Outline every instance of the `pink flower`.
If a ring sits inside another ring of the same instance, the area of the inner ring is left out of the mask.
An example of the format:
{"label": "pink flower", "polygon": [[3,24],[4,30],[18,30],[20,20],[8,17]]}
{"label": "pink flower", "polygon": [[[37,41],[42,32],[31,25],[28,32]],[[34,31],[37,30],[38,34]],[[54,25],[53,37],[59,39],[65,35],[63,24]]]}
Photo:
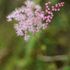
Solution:
{"label": "pink flower", "polygon": [[53,12],[55,11],[59,11],[62,6],[64,6],[64,2],[62,2],[50,7],[49,5],[51,5],[51,2],[46,3],[45,6],[45,10],[43,11],[40,5],[35,4],[33,1],[27,1],[24,3],[26,4],[21,7],[17,9],[7,16],[8,20],[8,21],[12,21],[14,19],[19,22],[15,24],[14,27],[18,36],[23,36],[25,41],[29,40],[30,36],[30,34],[34,35],[35,33],[41,31],[39,30],[46,29],[47,28],[49,23],[52,21],[53,17]]}
{"label": "pink flower", "polygon": [[65,6],[64,5],[64,2],[60,2],[62,3],[54,4],[56,5],[52,6],[52,11],[60,11],[61,7]]}

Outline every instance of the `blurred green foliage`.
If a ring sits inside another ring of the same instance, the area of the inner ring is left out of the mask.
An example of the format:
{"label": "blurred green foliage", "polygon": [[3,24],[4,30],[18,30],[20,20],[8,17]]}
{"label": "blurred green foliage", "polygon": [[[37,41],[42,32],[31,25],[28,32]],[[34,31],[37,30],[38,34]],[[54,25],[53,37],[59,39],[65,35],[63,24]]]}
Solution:
{"label": "blurred green foliage", "polygon": [[[36,38],[35,36],[31,38],[29,42],[26,43],[23,39],[22,37],[17,37],[15,31],[13,27],[14,22],[8,22],[6,21],[6,17],[10,12],[16,8],[21,6],[25,0],[0,0],[0,70],[70,70],[70,0],[48,0],[51,1],[54,5],[57,2],[63,1],[65,2],[65,6],[61,10],[60,12],[55,13],[54,18],[51,24],[49,24],[49,26],[47,30],[43,30],[43,31],[37,34],[36,33]],[[38,56],[37,55],[49,56],[53,57],[51,56],[62,55],[66,55],[68,56],[68,60],[66,61],[56,61],[48,62],[37,59]],[[47,2],[49,1],[47,0],[33,0],[37,3],[39,3],[42,7],[46,1]]]}

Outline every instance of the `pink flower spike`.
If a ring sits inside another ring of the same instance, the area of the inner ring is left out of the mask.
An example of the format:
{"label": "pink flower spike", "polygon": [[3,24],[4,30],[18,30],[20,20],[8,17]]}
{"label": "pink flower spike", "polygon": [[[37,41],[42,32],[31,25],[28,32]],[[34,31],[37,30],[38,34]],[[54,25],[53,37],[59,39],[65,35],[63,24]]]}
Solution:
{"label": "pink flower spike", "polygon": [[60,11],[61,7],[65,6],[64,5],[64,2],[63,2],[56,4],[50,8],[52,8],[52,11]]}

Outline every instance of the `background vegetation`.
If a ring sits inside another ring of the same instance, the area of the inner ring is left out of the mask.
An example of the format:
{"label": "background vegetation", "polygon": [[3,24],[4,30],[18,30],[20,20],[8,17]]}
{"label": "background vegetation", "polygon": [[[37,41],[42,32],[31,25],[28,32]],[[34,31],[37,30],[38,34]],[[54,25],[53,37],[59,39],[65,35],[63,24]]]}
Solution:
{"label": "background vegetation", "polygon": [[[7,22],[6,16],[12,11],[16,8],[21,6],[25,0],[0,0],[0,70],[70,70],[70,0],[49,0],[54,4],[58,2],[63,1],[65,2],[65,5],[61,11],[56,13],[55,14],[54,18],[51,24],[50,23],[48,29],[37,34],[36,33],[36,37],[32,37],[28,43],[24,42],[24,41],[22,37],[17,37],[17,36],[13,27],[14,22]],[[44,5],[45,2],[48,2],[48,0],[33,0],[36,2],[40,4],[41,6]]]}

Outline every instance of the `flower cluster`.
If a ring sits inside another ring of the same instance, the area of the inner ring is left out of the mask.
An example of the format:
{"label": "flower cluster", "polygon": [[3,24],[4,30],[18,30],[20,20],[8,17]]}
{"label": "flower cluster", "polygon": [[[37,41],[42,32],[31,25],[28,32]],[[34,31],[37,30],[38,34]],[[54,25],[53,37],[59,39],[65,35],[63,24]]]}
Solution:
{"label": "flower cluster", "polygon": [[52,11],[60,11],[60,8],[64,6],[64,2],[60,2],[62,3],[55,4],[55,6],[52,6]]}
{"label": "flower cluster", "polygon": [[12,21],[12,19],[16,19],[14,20],[18,21],[18,23],[14,25],[14,27],[18,36],[23,36],[24,37],[24,41],[25,39],[27,42],[30,37],[30,32],[33,36],[36,32],[38,32],[43,29],[46,29],[48,25],[51,21],[53,17],[53,13],[54,11],[58,11],[64,4],[64,2],[59,3],[54,6],[51,6],[50,8],[51,2],[45,3],[45,11],[42,10],[41,6],[36,4],[32,1],[27,1],[24,3],[26,4],[21,7],[17,9],[7,16],[8,20],[8,21]]}

